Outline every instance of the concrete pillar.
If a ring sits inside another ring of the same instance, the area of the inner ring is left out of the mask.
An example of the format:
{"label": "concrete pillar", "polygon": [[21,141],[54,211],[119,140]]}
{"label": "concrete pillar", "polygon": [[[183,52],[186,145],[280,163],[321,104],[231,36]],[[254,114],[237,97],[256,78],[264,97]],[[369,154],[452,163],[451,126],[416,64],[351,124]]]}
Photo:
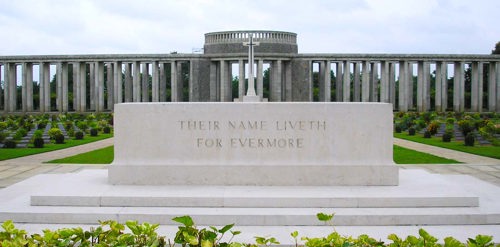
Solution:
{"label": "concrete pillar", "polygon": [[177,102],[179,101],[178,96],[179,95],[178,90],[177,70],[177,65],[176,67],[177,62],[176,61],[172,61],[171,64],[171,101],[173,102]]}
{"label": "concrete pillar", "polygon": [[370,102],[378,102],[378,63],[374,62],[372,64],[371,62],[370,77]]}
{"label": "concrete pillar", "polygon": [[132,92],[133,98],[133,102],[141,102],[141,85],[140,66],[141,66],[140,62],[136,61],[133,64],[133,82],[132,80],[133,88],[133,94]]}
{"label": "concrete pillar", "polygon": [[350,97],[351,93],[351,87],[350,68],[350,62],[348,61],[344,61],[343,64],[343,97],[342,97],[344,102],[349,102],[351,101]]}
{"label": "concrete pillar", "polygon": [[360,102],[361,100],[361,84],[360,75],[361,63],[359,62],[355,62],[354,64],[354,68],[353,75],[354,73],[353,88],[353,98],[354,102]]}
{"label": "concrete pillar", "polygon": [[343,101],[343,66],[342,62],[338,61],[340,62],[336,62],[336,76],[335,95],[336,99],[335,100],[336,102],[340,102]]}
{"label": "concrete pillar", "polygon": [[90,62],[89,65],[89,81],[90,99],[90,105],[89,109],[92,111],[95,111],[96,109],[96,101],[98,100],[97,97],[96,93],[97,89],[96,82],[96,63],[94,62]]}
{"label": "concrete pillar", "polygon": [[396,110],[396,93],[395,76],[396,72],[395,71],[395,63],[391,62],[389,64],[389,101],[393,106],[393,110]]}
{"label": "concrete pillar", "polygon": [[107,109],[112,111],[114,106],[114,80],[113,63],[108,63],[107,66],[107,79],[106,83],[107,97]]}
{"label": "concrete pillar", "polygon": [[210,64],[210,76],[209,80],[210,86],[210,102],[215,102],[220,100],[219,93],[220,88],[218,87],[220,86],[218,83],[218,68],[217,63],[212,61]]}
{"label": "concrete pillar", "polygon": [[407,95],[408,91],[407,86],[408,88],[408,63],[405,61],[400,61],[399,64],[399,92],[398,109],[400,112],[404,112],[408,111],[408,104],[407,99],[408,99]]}
{"label": "concrete pillar", "polygon": [[380,89],[380,102],[388,103],[390,102],[389,95],[390,97],[389,78],[389,71],[390,63],[387,61],[382,61],[381,64],[381,70]]}
{"label": "concrete pillar", "polygon": [[496,97],[496,112],[500,112],[500,62],[496,62]]}
{"label": "concrete pillar", "polygon": [[[240,59],[238,62],[239,71],[238,80],[238,99],[241,101],[243,101],[243,97],[246,93],[245,82],[245,65],[244,60]],[[250,63],[249,66],[251,66]]]}
{"label": "concrete pillar", "polygon": [[142,102],[149,102],[149,64],[147,63],[142,63],[142,78],[141,82]]}
{"label": "concrete pillar", "polygon": [[437,62],[436,65],[436,74],[435,95],[435,105],[436,111],[446,111],[447,105],[447,66],[446,62]]}
{"label": "concrete pillar", "polygon": [[158,61],[153,61],[152,64],[152,102],[159,102],[159,66]]}
{"label": "concrete pillar", "polygon": [[277,60],[272,63],[272,70],[271,70],[273,77],[272,75],[270,86],[270,101],[277,102],[281,102],[282,100],[282,62],[281,60]]}
{"label": "concrete pillar", "polygon": [[80,110],[80,99],[79,101],[80,91],[79,81],[78,79],[79,73],[77,73],[79,69],[79,64],[78,62],[71,64],[72,68],[73,88],[73,110],[79,112]]}
{"label": "concrete pillar", "polygon": [[45,76],[45,72],[44,67],[45,63],[41,62],[39,64],[39,107],[40,107],[39,111],[42,113],[46,112],[47,111],[45,107],[45,87],[46,81],[44,81]]}
{"label": "concrete pillar", "polygon": [[65,62],[59,62],[56,68],[57,94],[57,101],[56,105],[59,112],[67,112],[68,110],[68,64]]}
{"label": "concrete pillar", "polygon": [[[0,108],[4,110],[5,110],[4,105],[3,97],[4,93],[5,87],[1,82],[0,85]],[[4,65],[0,63],[0,77],[1,79],[2,71],[1,73],[1,68],[4,67],[5,69],[5,66]]]}
{"label": "concrete pillar", "polygon": [[481,62],[473,62],[472,65],[471,91],[471,111],[476,112],[482,112],[482,108],[483,88],[483,63]]}
{"label": "concrete pillar", "polygon": [[425,110],[425,91],[425,85],[424,66],[424,62],[419,60],[418,64],[418,68],[417,87],[417,111],[422,112],[426,111]]}
{"label": "concrete pillar", "polygon": [[96,111],[99,112],[103,112],[104,110],[104,62],[96,62],[95,68],[96,84],[96,99],[97,97],[96,106]]}
{"label": "concrete pillar", "polygon": [[496,110],[497,87],[496,78],[496,69],[497,65],[496,62],[489,62],[488,69],[489,67],[488,89],[488,110],[491,112],[495,112]]}
{"label": "concrete pillar", "polygon": [[232,91],[230,73],[230,63],[227,61],[222,60],[220,63],[220,86],[221,94],[220,92],[221,97],[220,98],[221,102],[227,102],[232,100]]}
{"label": "concrete pillar", "polygon": [[167,73],[165,63],[161,62],[159,65],[160,78],[159,85],[159,94],[160,94],[159,98],[160,102],[166,102],[167,100],[167,93],[166,89],[167,83]]}
{"label": "concrete pillar", "polygon": [[132,64],[130,63],[125,63],[125,72],[124,70],[125,78],[124,86],[125,90],[125,97],[124,101],[127,102],[132,102],[133,100],[133,94],[132,75]]}
{"label": "concrete pillar", "polygon": [[182,72],[182,61],[181,63],[180,61],[176,63],[176,68],[175,73],[176,71],[177,89],[177,93],[178,93],[177,97],[178,101],[184,101],[184,95],[183,91],[184,87],[184,80]]}
{"label": "concrete pillar", "polygon": [[464,109],[464,63],[462,62],[455,62],[454,65],[454,70],[453,91],[453,108],[455,112],[462,112]]}
{"label": "concrete pillar", "polygon": [[327,61],[322,61],[320,64],[320,69],[319,71],[320,75],[320,79],[319,86],[320,84],[319,93],[319,101],[326,102],[330,102],[331,100],[331,63],[328,59]]}
{"label": "concrete pillar", "polygon": [[17,77],[16,64],[14,63],[7,63],[5,67],[4,74],[5,72],[4,79],[4,85],[5,89],[4,98],[4,108],[6,113],[16,112],[17,108]]}
{"label": "concrete pillar", "polygon": [[256,75],[257,79],[257,87],[256,85],[257,94],[260,98],[262,101],[263,97],[263,60],[258,60],[257,65]]}
{"label": "concrete pillar", "polygon": [[32,63],[26,62],[28,63],[24,62],[22,68],[22,101],[22,108],[23,112],[32,112],[33,110],[33,67]]}
{"label": "concrete pillar", "polygon": [[123,82],[122,73],[122,63],[118,61],[114,62],[114,82],[113,86],[114,90],[114,102],[115,104],[124,102],[123,101],[123,93],[122,86]]}
{"label": "concrete pillar", "polygon": [[407,97],[408,109],[414,109],[414,96],[413,98],[414,84],[415,84],[413,76],[413,62],[408,62],[408,69],[407,88],[408,92],[407,93]]}
{"label": "concrete pillar", "polygon": [[370,65],[369,61],[363,61],[362,83],[362,102],[369,102],[370,100],[370,71],[369,67]]}
{"label": "concrete pillar", "polygon": [[[283,77],[284,85],[283,96],[282,96],[285,101],[289,102],[293,101],[293,94],[292,89],[293,91],[292,80],[292,65],[290,61],[285,61],[283,62],[284,74],[284,79]],[[327,60],[328,68],[330,63],[329,61],[328,61]]]}
{"label": "concrete pillar", "polygon": [[78,77],[78,84],[80,87],[79,93],[80,107],[78,110],[78,111],[83,112],[85,112],[87,107],[85,106],[87,106],[86,101],[87,103],[86,94],[87,96],[86,89],[86,63],[84,62],[80,62],[79,64]]}

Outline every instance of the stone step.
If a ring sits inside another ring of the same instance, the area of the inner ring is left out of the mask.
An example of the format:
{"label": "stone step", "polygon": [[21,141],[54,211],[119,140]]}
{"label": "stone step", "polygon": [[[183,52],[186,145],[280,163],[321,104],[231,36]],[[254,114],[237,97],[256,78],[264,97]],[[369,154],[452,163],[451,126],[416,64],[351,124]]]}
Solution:
{"label": "stone step", "polygon": [[[199,225],[224,225],[234,223],[241,226],[299,226],[317,226],[325,224],[316,219],[316,213],[335,213],[334,224],[349,226],[396,226],[419,225],[467,225],[500,224],[500,188],[469,176],[431,174],[421,170],[400,170],[400,186],[339,186],[323,187],[319,186],[301,187],[212,187],[132,186],[115,186],[107,184],[107,171],[98,169],[68,174],[45,174],[36,176],[0,190],[0,222],[9,219],[19,223],[40,224],[94,224],[99,220],[116,220],[121,222],[132,220],[170,225],[174,224],[171,219],[176,216],[191,215]],[[35,206],[38,204],[65,204],[61,206]],[[71,205],[93,205],[91,206],[64,206]],[[106,206],[100,204],[109,199]],[[156,199],[160,206],[154,204]],[[202,203],[214,203],[209,205]]]}

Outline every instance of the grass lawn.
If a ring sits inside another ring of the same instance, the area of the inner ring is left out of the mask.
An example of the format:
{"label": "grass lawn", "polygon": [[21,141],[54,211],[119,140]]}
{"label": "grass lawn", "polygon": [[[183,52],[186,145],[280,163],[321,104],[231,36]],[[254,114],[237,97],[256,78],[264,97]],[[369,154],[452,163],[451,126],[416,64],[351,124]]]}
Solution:
{"label": "grass lawn", "polygon": [[89,136],[91,135],[86,135],[83,140],[77,140],[71,139],[65,140],[65,144],[45,144],[43,148],[31,148],[33,147],[25,148],[18,148],[12,149],[0,148],[0,160],[5,160],[36,154],[53,151],[67,148],[71,147],[85,144],[101,140],[109,138],[113,136],[113,134],[100,134],[95,137]]}
{"label": "grass lawn", "polygon": [[114,157],[114,151],[113,146],[109,146],[104,148],[95,150],[85,153],[61,159],[53,160],[46,163],[56,163],[79,164],[109,164],[113,161]]}
{"label": "grass lawn", "polygon": [[[461,163],[454,160],[447,159],[424,153],[404,148],[398,146],[394,146],[394,159],[395,163],[400,164],[446,164]],[[114,153],[113,146],[105,148],[61,159],[49,161],[48,163],[79,164],[109,164],[113,161]]]}
{"label": "grass lawn", "polygon": [[421,143],[459,151],[474,154],[488,157],[493,158],[500,159],[500,146],[489,146],[491,145],[484,146],[478,145],[476,142],[476,145],[472,147],[464,145],[463,141],[453,141],[448,143],[442,142],[441,138],[435,137],[429,138],[425,138],[418,134],[414,136],[410,136],[406,133],[394,133],[394,137],[407,140]]}

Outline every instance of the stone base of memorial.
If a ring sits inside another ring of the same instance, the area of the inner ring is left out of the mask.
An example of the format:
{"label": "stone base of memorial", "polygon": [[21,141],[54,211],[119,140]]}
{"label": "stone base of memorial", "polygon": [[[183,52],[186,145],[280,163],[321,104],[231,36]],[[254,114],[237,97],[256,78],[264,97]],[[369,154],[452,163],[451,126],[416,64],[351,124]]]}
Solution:
{"label": "stone base of memorial", "polygon": [[295,185],[299,186],[344,185],[398,185],[398,167],[393,163],[392,116],[392,108],[391,104],[375,103],[297,103],[129,103],[115,105],[115,160],[109,168],[109,182],[113,184],[136,185],[253,185],[268,186]]}

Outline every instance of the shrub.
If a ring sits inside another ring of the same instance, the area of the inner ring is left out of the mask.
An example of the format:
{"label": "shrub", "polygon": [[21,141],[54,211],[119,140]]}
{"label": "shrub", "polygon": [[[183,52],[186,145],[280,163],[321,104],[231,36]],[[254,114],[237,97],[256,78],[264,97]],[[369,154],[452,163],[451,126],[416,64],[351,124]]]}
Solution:
{"label": "shrub", "polygon": [[88,126],[86,122],[82,121],[81,121],[77,123],[77,126],[80,130],[85,132],[87,130]]}
{"label": "shrub", "polygon": [[73,129],[73,122],[71,121],[66,121],[64,127],[66,130],[67,131],[71,129]]}
{"label": "shrub", "polygon": [[75,132],[75,139],[78,140],[82,140],[84,136],[84,133],[82,131],[79,131]]}
{"label": "shrub", "polygon": [[62,131],[58,128],[52,128],[48,131],[48,136],[49,134],[50,138],[54,140],[58,134],[62,135]]}
{"label": "shrub", "polygon": [[428,130],[427,129],[424,133],[424,138],[431,138],[432,135],[430,131]]}
{"label": "shrub", "polygon": [[446,131],[443,135],[442,137],[442,141],[445,142],[450,142],[452,137],[453,137],[453,136],[452,132],[450,132]]}
{"label": "shrub", "polygon": [[6,129],[7,129],[8,125],[6,122],[0,122],[0,131],[2,131]]}
{"label": "shrub", "polygon": [[410,136],[414,136],[416,133],[416,132],[415,128],[411,127],[408,129],[408,133]]}
{"label": "shrub", "polygon": [[15,134],[13,138],[15,140],[20,140],[27,135],[28,131],[26,129],[22,128],[18,130]]}
{"label": "shrub", "polygon": [[430,123],[427,127],[427,131],[429,131],[431,135],[436,135],[437,132],[439,128],[439,123],[436,121],[434,121]]}
{"label": "shrub", "polygon": [[0,143],[2,143],[8,135],[7,133],[0,131]]}
{"label": "shrub", "polygon": [[90,135],[93,136],[97,136],[98,134],[98,130],[96,128],[92,128],[91,130],[90,128]]}
{"label": "shrub", "polygon": [[468,136],[466,135],[474,130],[474,124],[471,120],[467,120],[466,119],[458,121],[458,125],[464,136]]}
{"label": "shrub", "polygon": [[46,125],[46,122],[42,121],[37,124],[37,129],[42,130],[40,129],[45,129]]}
{"label": "shrub", "polygon": [[65,137],[64,136],[62,133],[59,133],[55,135],[55,143],[58,144],[63,144],[64,142]]}
{"label": "shrub", "polygon": [[447,118],[446,120],[446,124],[449,125],[453,125],[455,122],[455,118]]}
{"label": "shrub", "polygon": [[4,148],[16,148],[17,144],[15,140],[6,140],[4,143]]}
{"label": "shrub", "polygon": [[43,148],[44,146],[44,142],[43,138],[39,137],[37,137],[33,139],[33,144],[35,148]]}
{"label": "shrub", "polygon": [[465,146],[474,146],[475,138],[475,137],[474,133],[470,132],[466,135],[464,142],[465,142]]}
{"label": "shrub", "polygon": [[111,128],[109,126],[105,126],[103,129],[103,133],[107,134],[111,133]]}
{"label": "shrub", "polygon": [[395,128],[395,132],[397,133],[401,133],[402,131],[402,129],[400,125],[396,125]]}
{"label": "shrub", "polygon": [[33,138],[37,138],[38,137],[42,138],[43,136],[43,131],[41,130],[36,130],[33,134]]}

